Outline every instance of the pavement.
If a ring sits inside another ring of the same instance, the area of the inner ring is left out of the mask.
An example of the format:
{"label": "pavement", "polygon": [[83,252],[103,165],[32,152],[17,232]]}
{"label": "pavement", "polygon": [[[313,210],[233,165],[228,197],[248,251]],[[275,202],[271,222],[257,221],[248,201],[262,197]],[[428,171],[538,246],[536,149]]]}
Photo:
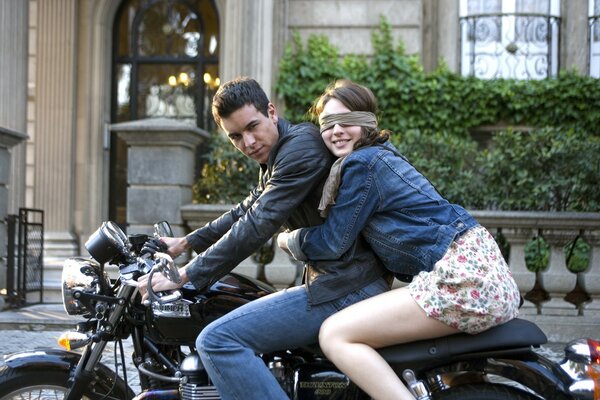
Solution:
{"label": "pavement", "polygon": [[38,304],[15,309],[7,309],[0,312],[0,330],[14,330],[32,331],[72,329],[76,323],[85,320],[80,316],[71,316],[66,313],[61,302],[53,304]]}
{"label": "pavement", "polygon": [[[16,309],[9,309],[0,311],[0,367],[4,362],[4,356],[15,352],[45,348],[62,349],[57,343],[59,336],[66,331],[74,329],[77,322],[85,321],[81,316],[70,316],[65,312],[62,304],[38,304]],[[140,392],[138,371],[134,368],[131,359],[132,350],[131,337],[123,341],[123,347],[127,369],[127,377],[130,386],[136,394]],[[115,342],[109,342],[103,353],[102,363],[115,371]],[[119,373],[122,377],[122,367],[119,362]],[[120,353],[117,353],[117,361],[121,359]]]}

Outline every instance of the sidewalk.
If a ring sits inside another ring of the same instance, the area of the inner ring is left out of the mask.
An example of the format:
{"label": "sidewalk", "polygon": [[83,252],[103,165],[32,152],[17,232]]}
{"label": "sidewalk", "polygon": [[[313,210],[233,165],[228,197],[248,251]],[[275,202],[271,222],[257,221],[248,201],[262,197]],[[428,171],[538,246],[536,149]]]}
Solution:
{"label": "sidewalk", "polygon": [[73,329],[76,323],[83,321],[82,316],[71,316],[66,313],[61,303],[55,303],[53,304],[40,304],[28,306],[17,309],[6,309],[0,312],[0,330],[19,330],[30,331],[53,330]]}

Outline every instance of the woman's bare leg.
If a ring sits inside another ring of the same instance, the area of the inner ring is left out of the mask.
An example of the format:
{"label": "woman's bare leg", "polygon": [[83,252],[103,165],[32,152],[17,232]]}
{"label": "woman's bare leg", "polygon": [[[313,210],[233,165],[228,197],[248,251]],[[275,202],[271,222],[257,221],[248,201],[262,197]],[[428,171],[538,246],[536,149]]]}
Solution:
{"label": "woman's bare leg", "polygon": [[376,296],[353,305],[329,317],[323,324],[320,330],[319,340],[321,348],[330,360],[355,383],[376,400],[415,399],[410,393],[388,364],[374,349],[396,344],[439,337],[457,333],[458,330],[427,316],[421,307],[412,299],[407,288],[400,288]]}

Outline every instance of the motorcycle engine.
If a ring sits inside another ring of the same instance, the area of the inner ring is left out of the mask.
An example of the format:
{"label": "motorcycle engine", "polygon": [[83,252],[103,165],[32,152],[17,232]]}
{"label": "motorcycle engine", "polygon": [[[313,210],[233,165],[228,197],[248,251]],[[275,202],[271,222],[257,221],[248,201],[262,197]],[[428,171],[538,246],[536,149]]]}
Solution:
{"label": "motorcycle engine", "polygon": [[180,366],[180,371],[182,375],[182,380],[179,388],[181,399],[186,400],[218,399],[220,398],[216,389],[214,386],[208,385],[208,376],[201,362],[200,357],[194,353],[187,356],[182,362]]}

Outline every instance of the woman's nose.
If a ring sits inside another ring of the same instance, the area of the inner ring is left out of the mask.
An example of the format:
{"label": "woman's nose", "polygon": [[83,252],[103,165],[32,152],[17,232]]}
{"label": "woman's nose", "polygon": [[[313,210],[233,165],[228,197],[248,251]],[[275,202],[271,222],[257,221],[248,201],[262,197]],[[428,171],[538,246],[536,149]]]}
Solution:
{"label": "woman's nose", "polygon": [[335,134],[339,134],[343,133],[343,127],[341,125],[337,124],[335,124],[333,128],[333,133]]}

